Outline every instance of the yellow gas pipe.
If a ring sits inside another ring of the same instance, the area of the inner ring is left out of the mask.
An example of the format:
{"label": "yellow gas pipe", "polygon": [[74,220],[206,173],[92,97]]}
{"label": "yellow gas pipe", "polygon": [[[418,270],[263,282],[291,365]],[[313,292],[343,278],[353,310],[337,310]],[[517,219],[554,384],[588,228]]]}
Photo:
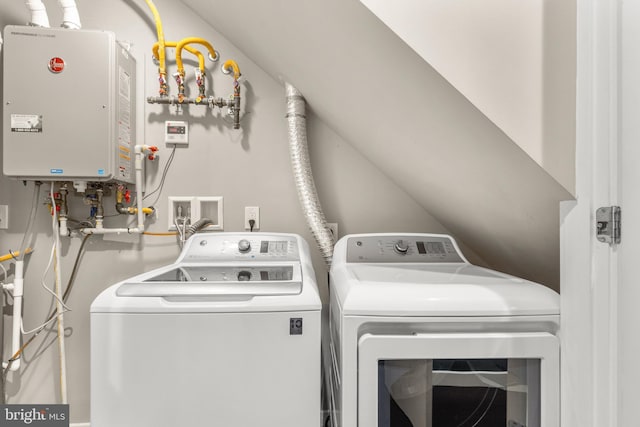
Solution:
{"label": "yellow gas pipe", "polygon": [[[200,98],[204,97],[204,78],[206,74],[204,59],[204,55],[196,49],[188,45],[183,48],[198,57],[200,74],[198,84],[200,91]],[[185,72],[184,68],[178,68],[178,75],[175,77],[179,88],[179,103],[184,99],[184,88]],[[156,42],[152,49],[154,58],[158,60],[159,48],[159,43]],[[177,47],[178,42],[165,41],[165,47]]]}
{"label": "yellow gas pipe", "polygon": [[[0,262],[3,262],[8,260],[15,259],[20,255],[20,251],[16,251],[2,256],[0,256]],[[28,248],[25,250],[25,254],[28,254],[32,252],[32,248]]]}
{"label": "yellow gas pipe", "polygon": [[[196,49],[192,47],[187,45],[188,46],[184,46],[184,49],[198,57],[199,67],[200,70],[203,74],[205,71],[205,65],[204,56],[201,52]],[[159,44],[157,41],[153,46],[153,55],[156,60],[159,60]],[[166,41],[165,44],[166,47],[177,47],[178,42]]]}
{"label": "yellow gas pipe", "polygon": [[[216,61],[220,58],[218,54],[210,43],[202,38],[194,37],[188,37],[178,42],[176,46],[176,64],[179,76],[176,78],[179,88],[179,103],[184,99],[184,78],[185,72],[182,57],[182,48],[190,51],[190,47],[187,45],[194,43],[203,45],[209,52],[209,57],[212,61]],[[205,96],[205,89],[204,85],[205,71],[202,63],[201,68],[201,75],[198,80],[199,94],[195,102],[200,102]]]}
{"label": "yellow gas pipe", "polygon": [[241,75],[239,67],[237,63],[233,60],[228,60],[223,64],[222,69],[227,75],[233,71],[234,80],[238,80],[239,79]]}
{"label": "yellow gas pipe", "polygon": [[166,55],[165,42],[162,24],[160,16],[156,7],[152,0],[145,0],[154,17],[157,33],[159,52],[158,56],[159,62],[159,78],[160,88],[159,92],[160,96],[167,96],[168,94],[166,75]]}
{"label": "yellow gas pipe", "polygon": [[204,46],[209,52],[209,57],[212,61],[216,61],[220,58],[218,54],[210,43],[204,39],[196,37],[189,37],[181,40],[177,43],[176,48],[176,64],[179,72],[182,70],[184,73],[184,67],[182,59],[182,48],[186,49],[188,44],[200,44]]}

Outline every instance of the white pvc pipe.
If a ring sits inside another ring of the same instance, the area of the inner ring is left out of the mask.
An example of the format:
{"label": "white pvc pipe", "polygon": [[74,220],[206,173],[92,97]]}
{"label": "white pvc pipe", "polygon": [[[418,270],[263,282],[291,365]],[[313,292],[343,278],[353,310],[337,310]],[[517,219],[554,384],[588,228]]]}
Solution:
{"label": "white pvc pipe", "polygon": [[68,220],[66,217],[64,218],[61,217],[59,221],[59,232],[60,236],[67,237],[70,235],[70,231],[68,227]]}
{"label": "white pvc pipe", "polygon": [[75,0],[59,0],[59,4],[63,10],[63,21],[62,25],[64,28],[75,29],[81,29],[81,24],[79,14],[76,4]]}
{"label": "white pvc pipe", "polygon": [[29,25],[49,28],[50,26],[46,8],[41,0],[26,0],[26,6],[31,13],[31,17]]}
{"label": "white pvc pipe", "polygon": [[143,200],[143,196],[142,189],[143,185],[142,170],[142,163],[144,156],[144,147],[141,145],[137,145],[134,147],[135,153],[135,172],[136,192],[138,227],[141,231],[141,234],[144,230],[144,223]]}
{"label": "white pvc pipe", "polygon": [[[12,292],[13,300],[12,329],[11,353],[10,357],[13,357],[19,351],[21,343],[21,334],[22,306],[22,302],[24,286],[24,261],[20,260],[16,260],[15,265],[14,283],[12,289],[8,289]],[[12,371],[16,371],[20,369],[21,361],[21,356],[11,363],[9,370]],[[3,368],[7,367],[8,363],[3,363]]]}

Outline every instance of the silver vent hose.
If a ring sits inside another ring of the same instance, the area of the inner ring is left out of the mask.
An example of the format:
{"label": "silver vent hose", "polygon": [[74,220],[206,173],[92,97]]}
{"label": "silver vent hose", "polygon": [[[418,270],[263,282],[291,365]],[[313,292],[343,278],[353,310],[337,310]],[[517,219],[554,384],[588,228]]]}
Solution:
{"label": "silver vent hose", "polygon": [[333,250],[333,237],[322,210],[317,194],[310,163],[307,143],[305,101],[302,95],[294,86],[285,82],[287,109],[288,134],[291,162],[296,186],[302,209],[308,225],[325,261],[328,270],[331,265]]}
{"label": "silver vent hose", "polygon": [[197,221],[188,227],[186,232],[185,239],[186,240],[188,240],[192,235],[201,230],[209,225],[213,224],[212,220],[208,218],[201,218],[201,219]]}

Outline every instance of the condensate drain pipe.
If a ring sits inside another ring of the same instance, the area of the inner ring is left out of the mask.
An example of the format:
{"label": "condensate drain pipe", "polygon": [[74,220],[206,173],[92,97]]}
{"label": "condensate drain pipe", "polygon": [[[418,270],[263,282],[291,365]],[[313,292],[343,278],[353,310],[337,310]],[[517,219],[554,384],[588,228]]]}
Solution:
{"label": "condensate drain pipe", "polygon": [[305,100],[299,91],[289,83],[285,83],[287,109],[288,135],[291,160],[294,178],[300,202],[308,225],[324,259],[328,270],[331,265],[333,250],[333,237],[322,210],[314,182],[309,158],[306,128],[306,121]]}

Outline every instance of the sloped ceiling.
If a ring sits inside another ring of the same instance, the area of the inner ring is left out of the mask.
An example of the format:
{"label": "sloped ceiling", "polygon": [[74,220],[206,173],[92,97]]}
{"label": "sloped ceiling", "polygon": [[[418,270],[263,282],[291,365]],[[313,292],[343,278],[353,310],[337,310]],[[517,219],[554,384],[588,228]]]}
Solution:
{"label": "sloped ceiling", "polygon": [[272,1],[238,0],[182,0],[277,80],[289,81],[303,93],[311,109],[325,122],[407,192],[457,237],[483,257],[494,268],[557,287],[559,278],[559,202],[572,196],[482,113],[357,0],[286,0]]}
{"label": "sloped ceiling", "polygon": [[534,160],[571,192],[575,187],[575,106],[576,46],[575,5],[574,0],[557,1],[547,0],[521,2],[510,0],[403,0],[400,4],[383,0],[359,0],[501,129]]}

